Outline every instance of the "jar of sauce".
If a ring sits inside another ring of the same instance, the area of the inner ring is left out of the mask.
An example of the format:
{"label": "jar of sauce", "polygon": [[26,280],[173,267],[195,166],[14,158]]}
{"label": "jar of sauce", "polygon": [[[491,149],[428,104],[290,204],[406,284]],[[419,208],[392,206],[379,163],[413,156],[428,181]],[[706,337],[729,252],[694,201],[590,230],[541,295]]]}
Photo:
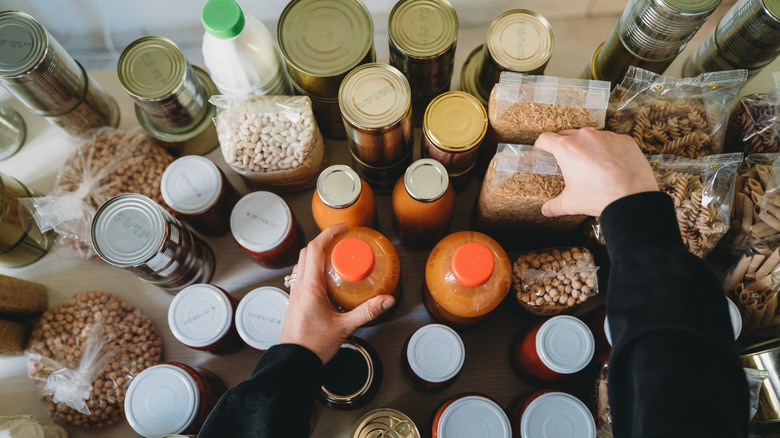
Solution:
{"label": "jar of sauce", "polygon": [[305,245],[305,236],[292,211],[282,198],[270,192],[258,191],[246,195],[240,199],[233,209],[230,221],[231,231],[236,241],[250,256],[257,264],[270,269],[276,269],[294,264],[298,257],[300,251]]}
{"label": "jar of sauce", "polygon": [[420,159],[411,164],[407,169],[403,178],[399,179],[394,188],[392,198],[394,228],[404,245],[414,248],[430,247],[445,236],[451,221],[455,205],[455,193],[449,182],[447,171],[442,164],[432,159]]}
{"label": "jar of sauce", "polygon": [[611,334],[607,333],[608,325],[606,317],[606,306],[603,305],[583,317],[583,318],[593,335],[595,343],[595,349],[594,358],[600,363],[608,363],[612,348]]}
{"label": "jar of sauce", "polygon": [[406,415],[396,410],[388,408],[381,408],[369,412],[359,419],[355,425],[350,435],[350,438],[379,438],[383,437],[394,438],[420,438],[420,433],[413,421]]}
{"label": "jar of sauce", "polygon": [[175,296],[168,309],[168,325],[175,338],[188,347],[196,350],[207,351],[214,354],[228,354],[239,350],[243,345],[238,335],[234,322],[237,302],[231,295],[219,287],[209,284],[197,284],[189,286],[182,290]]}
{"label": "jar of sauce", "polygon": [[236,312],[236,328],[241,339],[252,348],[263,353],[278,342],[281,334],[283,320],[289,303],[289,295],[279,288],[268,286],[262,286],[251,291],[241,299]]}
{"label": "jar of sauce", "polygon": [[595,344],[593,334],[585,323],[572,316],[562,315],[540,321],[530,327],[528,331],[516,337],[512,347],[510,356],[513,367],[520,375],[548,382],[557,381],[580,371],[588,365],[594,356]]}
{"label": "jar of sauce", "polygon": [[432,438],[469,438],[473,437],[488,438],[512,438],[511,425],[508,417],[500,405],[489,397],[476,393],[465,393],[450,398],[440,406],[435,415],[432,427]]}
{"label": "jar of sauce", "polygon": [[177,362],[166,362],[145,369],[133,379],[126,392],[124,403],[125,416],[136,433],[147,438],[155,438],[168,434],[197,434],[209,414],[225,391],[225,386],[219,378],[209,371],[193,367]]}
{"label": "jar of sauce", "polygon": [[315,192],[312,198],[312,214],[320,232],[329,226],[345,222],[349,227],[372,227],[376,222],[376,204],[374,194],[370,186],[363,181],[353,169],[345,165],[333,165],[322,171],[318,178]]}
{"label": "jar of sauce", "polygon": [[323,384],[319,392],[319,400],[330,408],[340,410],[351,410],[358,409],[366,405],[375,397],[382,383],[383,371],[380,358],[372,346],[362,339],[353,336],[347,339],[333,358],[325,365]]}
{"label": "jar of sauce", "polygon": [[454,382],[460,374],[465,358],[465,347],[461,338],[453,329],[445,325],[437,324],[430,324],[420,328],[407,339],[402,350],[402,367],[410,381],[420,390],[436,390],[445,388]]}
{"label": "jar of sauce", "polygon": [[400,263],[397,253],[391,242],[384,236],[371,228],[357,227],[348,230],[333,240],[326,250],[326,259],[325,266],[328,295],[336,309],[342,312],[350,311],[369,299],[382,294],[392,295],[398,300],[401,294]]}
{"label": "jar of sauce", "polygon": [[230,213],[240,196],[236,190],[229,182],[223,172],[210,160],[201,156],[192,155],[179,158],[170,164],[163,174],[161,181],[161,194],[166,204],[175,211],[177,216],[199,233],[209,236],[217,236],[225,234],[230,230]]}
{"label": "jar of sauce", "polygon": [[571,394],[549,390],[542,390],[522,395],[510,403],[508,410],[511,420],[514,438],[532,438],[545,437],[568,438],[596,438],[596,425],[593,417],[585,404]]}
{"label": "jar of sauce", "polygon": [[508,292],[512,281],[512,271],[511,264],[505,252],[495,240],[483,234],[472,231],[462,231],[450,235],[441,240],[433,249],[429,255],[425,270],[425,280],[423,284],[423,301],[426,308],[433,318],[446,324],[462,327],[472,326],[480,322],[499,305]]}

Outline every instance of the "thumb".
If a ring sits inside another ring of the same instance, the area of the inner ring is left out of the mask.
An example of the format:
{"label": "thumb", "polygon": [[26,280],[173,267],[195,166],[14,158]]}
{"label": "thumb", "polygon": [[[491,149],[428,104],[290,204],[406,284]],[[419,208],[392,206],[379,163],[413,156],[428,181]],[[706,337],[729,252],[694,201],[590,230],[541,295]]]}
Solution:
{"label": "thumb", "polygon": [[564,210],[562,206],[562,200],[563,194],[551,199],[545,203],[542,207],[542,214],[547,217],[555,217],[564,215],[568,214]]}
{"label": "thumb", "polygon": [[359,327],[374,320],[387,310],[391,308],[395,303],[395,299],[389,295],[380,295],[363,303],[351,311],[343,314],[347,328],[350,333]]}

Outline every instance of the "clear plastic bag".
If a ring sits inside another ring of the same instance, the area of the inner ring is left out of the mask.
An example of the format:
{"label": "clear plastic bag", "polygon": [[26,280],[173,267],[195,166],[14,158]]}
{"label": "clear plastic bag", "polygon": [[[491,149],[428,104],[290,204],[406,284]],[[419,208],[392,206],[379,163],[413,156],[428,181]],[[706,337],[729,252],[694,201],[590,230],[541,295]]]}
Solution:
{"label": "clear plastic bag", "polygon": [[0,434],[0,436],[9,436],[13,438],[67,438],[68,434],[61,426],[51,423],[40,423],[30,416],[4,416],[0,417],[0,432],[7,431],[8,435]]}
{"label": "clear plastic bag", "polygon": [[780,309],[778,309],[778,295],[780,271],[780,249],[778,249],[778,239],[764,243],[757,244],[746,253],[742,255],[736,264],[727,273],[723,283],[725,293],[736,305],[740,312],[742,319],[743,332],[755,335],[775,331],[780,324]]}
{"label": "clear plastic bag", "polygon": [[747,70],[734,70],[700,74],[694,78],[676,78],[657,74],[631,65],[622,82],[612,92],[607,116],[606,129],[617,133],[631,135],[645,154],[670,154],[691,158],[717,154],[722,151],[728,117],[740,86],[747,78]]}
{"label": "clear plastic bag", "polygon": [[749,400],[749,419],[752,419],[758,411],[759,399],[764,380],[770,377],[770,373],[765,370],[759,370],[751,368],[743,368],[746,375],[750,395]]}
{"label": "clear plastic bag", "polygon": [[[595,407],[594,412],[597,428],[600,431],[608,428],[609,434],[603,436],[612,436],[611,431],[612,421],[611,417],[608,393],[608,374],[609,366],[605,363],[601,368],[595,384],[592,400]],[[600,438],[603,435],[599,434]]]}
{"label": "clear plastic bag", "polygon": [[[746,157],[742,164],[738,167],[735,188],[734,204],[731,216],[731,227],[725,243],[728,247],[737,250],[745,250],[758,241],[780,235],[780,211],[777,207],[780,203],[780,190],[768,194],[768,189],[775,173],[780,171],[780,152],[770,154],[751,154]],[[769,205],[769,209],[765,208],[765,204]]]}

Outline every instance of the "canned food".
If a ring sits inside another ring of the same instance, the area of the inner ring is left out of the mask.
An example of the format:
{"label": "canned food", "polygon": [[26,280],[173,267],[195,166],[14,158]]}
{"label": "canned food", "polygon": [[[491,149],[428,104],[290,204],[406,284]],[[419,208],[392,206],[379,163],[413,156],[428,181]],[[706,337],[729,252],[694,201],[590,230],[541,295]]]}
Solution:
{"label": "canned food", "polygon": [[320,232],[329,226],[345,222],[350,228],[357,227],[373,227],[376,222],[376,204],[374,195],[371,189],[358,175],[353,169],[345,165],[334,165],[327,168],[320,173],[312,199],[312,214]]}
{"label": "canned food", "polygon": [[21,115],[12,108],[0,101],[0,161],[4,160],[11,157],[20,149],[26,138],[26,125]]}
{"label": "canned food", "polygon": [[[522,395],[510,403],[508,410],[511,418],[513,433],[515,438],[529,438],[555,436],[557,438],[596,438],[596,427],[595,420],[585,404],[571,394],[549,390],[541,390]],[[560,425],[566,425],[564,430]]]}
{"label": "canned food", "polygon": [[455,193],[449,182],[447,171],[441,163],[429,158],[423,158],[412,163],[407,169],[403,178],[399,179],[394,188],[392,197],[393,219],[393,224],[398,236],[405,246],[416,248],[431,247],[446,235],[453,215],[455,204]]}
{"label": "canned food", "polygon": [[468,56],[461,69],[460,86],[461,90],[475,97],[485,107],[487,107],[489,98],[489,93],[484,93],[483,95],[482,89],[478,84],[478,70],[480,66],[482,54],[484,50],[484,44],[474,49]]}
{"label": "canned food", "polygon": [[355,155],[350,149],[350,154],[352,159],[353,167],[360,177],[367,182],[376,194],[390,194],[398,180],[412,162],[413,150],[410,149],[405,157],[401,159],[398,163],[388,166],[380,167],[370,165],[365,163],[355,156]]}
{"label": "canned food", "polygon": [[41,232],[32,216],[24,217],[19,214],[22,210],[20,199],[36,197],[41,195],[30,190],[21,182],[7,175],[0,173],[0,232],[0,266],[11,268],[25,266],[43,257],[47,252],[54,238],[54,231]]}
{"label": "canned food", "polygon": [[331,409],[346,410],[354,410],[365,406],[373,399],[378,392],[382,382],[383,370],[380,358],[372,346],[362,339],[350,336],[331,360],[324,366],[324,382],[319,391],[319,400]]}
{"label": "canned food", "polygon": [[741,362],[743,367],[766,371],[769,375],[764,381],[759,393],[758,409],[753,419],[755,421],[763,423],[776,423],[780,422],[780,340],[774,339],[769,341],[754,345],[747,348],[742,351]]}
{"label": "canned food", "polygon": [[[314,114],[317,125],[324,138],[340,140],[346,139],[346,133],[339,106],[338,98],[332,99],[320,99],[310,96],[309,97],[312,103],[312,110]],[[296,91],[298,94],[305,95],[296,85]]]}
{"label": "canned food", "polygon": [[359,419],[355,425],[350,435],[350,438],[381,438],[385,437],[400,438],[420,438],[420,434],[414,422],[406,415],[396,410],[388,408],[381,408],[369,412]]}
{"label": "canned food", "polygon": [[436,390],[445,388],[454,382],[459,375],[465,360],[465,347],[461,338],[452,328],[439,324],[430,324],[420,328],[407,339],[402,350],[402,366],[409,380],[418,388],[424,390]]}
{"label": "canned food", "polygon": [[465,393],[453,397],[444,402],[436,412],[432,427],[432,438],[463,438],[470,437],[491,438],[512,438],[512,431],[509,419],[499,404],[487,396],[477,393]]}
{"label": "canned food", "polygon": [[241,339],[252,348],[260,352],[264,352],[278,343],[284,318],[289,302],[289,295],[277,287],[265,286],[253,290],[243,297],[238,306],[236,314],[236,327]]}
{"label": "canned food", "polygon": [[234,321],[237,303],[231,295],[219,287],[209,284],[197,284],[186,287],[175,296],[168,309],[168,325],[175,338],[184,345],[195,350],[207,351],[214,354],[228,354],[241,349],[242,343],[238,335]]}

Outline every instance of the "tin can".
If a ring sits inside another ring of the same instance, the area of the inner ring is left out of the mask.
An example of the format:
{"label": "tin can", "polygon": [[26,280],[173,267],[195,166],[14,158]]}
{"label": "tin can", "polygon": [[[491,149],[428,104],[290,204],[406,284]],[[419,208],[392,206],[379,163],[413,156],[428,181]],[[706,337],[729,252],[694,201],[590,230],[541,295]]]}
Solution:
{"label": "tin can", "polygon": [[404,245],[411,248],[430,248],[446,235],[453,216],[455,205],[455,193],[450,183],[446,170],[442,164],[430,158],[423,158],[412,163],[395,185],[392,196],[393,225],[399,238]]}
{"label": "tin can", "polygon": [[130,193],[115,196],[104,203],[95,214],[91,228],[91,240],[96,253],[106,262],[134,273],[143,280],[156,285],[170,293],[175,293],[192,284],[210,282],[215,269],[215,258],[212,249],[179,221],[146,196]]}
{"label": "tin can", "polygon": [[352,159],[352,166],[359,176],[369,184],[376,194],[390,194],[399,178],[403,175],[405,171],[412,162],[413,150],[410,149],[405,156],[397,163],[391,165],[381,167],[369,165],[361,160],[350,149],[350,155]]}
{"label": "tin can", "polygon": [[503,409],[496,401],[482,394],[476,393],[464,393],[450,398],[441,405],[435,414],[432,426],[432,438],[464,438],[469,437],[492,438],[512,438],[512,431],[510,421]]}
{"label": "tin can", "polygon": [[252,348],[260,352],[264,352],[278,343],[284,318],[289,302],[289,295],[279,288],[268,286],[262,286],[251,291],[241,299],[236,312],[235,324],[241,339]]}
{"label": "tin can", "polygon": [[376,201],[371,187],[361,179],[355,171],[346,165],[333,165],[322,171],[317,180],[316,189],[312,197],[312,214],[318,227],[322,231],[329,226],[345,222],[349,227],[373,227],[376,222]]}
{"label": "tin can", "polygon": [[596,438],[596,426],[595,421],[591,413],[583,402],[569,393],[547,389],[524,394],[520,396],[511,402],[507,410],[511,420],[514,437],[521,438],[548,437],[549,425],[554,424],[565,424],[567,433],[558,436],[568,436],[582,438]]}
{"label": "tin can", "polygon": [[[308,95],[312,103],[312,110],[319,129],[323,136],[328,139],[341,140],[346,139],[346,133],[339,106],[338,98],[330,99],[319,99]],[[306,95],[295,85],[297,94]]]}
{"label": "tin can", "polygon": [[410,381],[419,389],[426,391],[432,391],[442,389],[452,384],[459,376],[465,360],[466,351],[462,339],[453,329],[445,325],[437,324],[430,324],[420,328],[407,339],[401,352],[402,362],[402,367]]}
{"label": "tin can", "polygon": [[478,69],[480,65],[481,57],[484,50],[484,44],[474,49],[468,56],[461,69],[460,86],[461,90],[475,97],[485,107],[487,107],[489,98],[489,94],[485,95],[482,94],[481,89],[478,85]]}
{"label": "tin can", "polygon": [[318,396],[321,402],[332,409],[343,410],[354,410],[365,406],[373,399],[378,392],[382,382],[383,370],[380,358],[374,348],[364,340],[351,335],[333,358],[325,365],[324,374],[324,382],[320,389]]}
{"label": "tin can", "polygon": [[0,101],[0,161],[7,159],[14,155],[21,147],[25,141],[27,132],[24,120],[19,113],[9,106]]}
{"label": "tin can", "polygon": [[753,419],[754,421],[762,423],[780,423],[780,339],[774,339],[769,341],[750,346],[742,351],[741,362],[743,367],[766,371],[770,374],[764,381],[759,394],[759,398],[758,409]]}
{"label": "tin can", "polygon": [[168,324],[172,333],[177,340],[191,349],[209,352],[215,354],[228,354],[238,351],[243,345],[236,329],[235,320],[237,301],[228,293],[219,287],[209,284],[197,284],[186,287],[175,296],[168,309]]}
{"label": "tin can", "polygon": [[357,421],[350,435],[350,438],[381,438],[385,437],[402,438],[420,438],[420,434],[414,422],[406,415],[399,411],[388,408],[382,408],[371,411],[367,413]]}
{"label": "tin can", "polygon": [[42,196],[27,188],[23,183],[10,176],[0,173],[0,266],[11,268],[25,266],[39,259],[45,255],[53,241],[54,231],[41,232],[35,220],[30,216],[25,217],[20,214],[22,207],[20,203],[21,199]]}

